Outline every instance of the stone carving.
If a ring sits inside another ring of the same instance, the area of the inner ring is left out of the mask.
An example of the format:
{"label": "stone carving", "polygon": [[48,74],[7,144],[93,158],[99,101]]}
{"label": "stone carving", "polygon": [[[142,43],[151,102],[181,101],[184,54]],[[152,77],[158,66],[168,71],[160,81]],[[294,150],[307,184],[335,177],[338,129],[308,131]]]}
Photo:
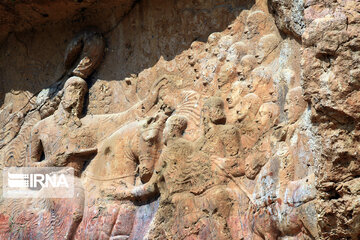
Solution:
{"label": "stone carving", "polygon": [[303,113],[307,105],[307,104],[303,98],[302,94],[302,90],[301,87],[295,87],[297,88],[290,89],[288,93],[286,98],[286,102],[284,110],[288,113],[288,119],[290,123],[295,123],[300,117]]}
{"label": "stone carving", "polygon": [[[97,32],[93,31],[84,31],[84,32],[75,37],[68,46],[65,53],[65,57],[64,64],[66,69],[69,69],[75,65],[75,67],[72,71],[73,75],[85,79],[92,74],[94,70],[98,67],[101,62],[104,52],[105,42],[101,34]],[[81,60],[76,64],[73,63],[78,59]]]}
{"label": "stone carving", "polygon": [[[94,143],[83,142],[80,146],[77,138],[76,140],[71,134],[82,126],[82,121],[80,120],[83,106],[84,97],[87,91],[87,83],[82,78],[76,77],[71,77],[66,82],[64,86],[64,95],[57,111],[51,116],[37,123],[32,130],[31,137],[31,142],[29,147],[30,155],[30,166],[70,166],[70,163],[72,155],[80,155],[95,154],[97,149],[86,148]],[[81,160],[72,163],[78,176],[82,168]],[[44,160],[40,162],[42,155],[44,153]]]}
{"label": "stone carving", "polygon": [[[242,122],[244,126],[249,126],[250,123],[254,121],[262,102],[260,98],[254,93],[247,93],[241,100],[238,108],[235,108],[237,116],[235,121],[241,124]],[[238,128],[242,129],[241,127]]]}
{"label": "stone carving", "polygon": [[249,93],[249,87],[247,82],[241,81],[235,81],[231,86],[230,92],[227,97],[226,100],[228,104],[228,108],[231,109],[237,109],[236,107],[240,102],[240,101],[245,95]]}
{"label": "stone carving", "polygon": [[58,89],[59,89],[61,85],[60,83],[56,83],[55,86],[52,86],[40,92],[37,96],[36,103],[41,119],[43,119],[47,117],[52,115],[57,109],[61,101],[62,95],[63,95],[63,91],[59,91]]}
{"label": "stone carving", "polygon": [[[83,105],[84,97],[87,91],[87,84],[82,78],[76,77],[72,77],[66,81],[64,88],[64,95],[57,111],[51,116],[41,121],[34,126],[31,136],[30,153],[31,162],[33,166],[63,166],[71,162],[70,158],[90,154],[96,153],[95,147],[97,142],[110,134],[112,129],[114,130],[129,120],[140,116],[148,111],[156,103],[158,92],[163,83],[163,79],[155,83],[148,97],[128,110],[124,112],[116,114],[100,115],[81,117]],[[108,133],[104,132],[100,133],[96,125],[101,122],[108,124]],[[78,162],[71,163],[78,172],[82,169],[82,164],[79,160]],[[45,153],[45,160],[40,162],[42,151]],[[52,140],[57,141],[58,138],[61,141],[54,144]]]}
{"label": "stone carving", "polygon": [[240,63],[237,68],[237,71],[239,76],[239,80],[246,80],[249,76],[251,72],[257,65],[257,61],[254,55],[246,55],[241,58]]}
{"label": "stone carving", "polygon": [[[172,224],[175,224],[174,211],[174,205],[170,202],[172,197],[177,194],[184,192],[184,184],[187,185],[185,181],[192,181],[183,177],[180,170],[187,166],[188,157],[192,154],[193,148],[190,142],[181,137],[187,125],[187,119],[179,115],[173,115],[167,120],[164,132],[164,139],[165,147],[163,150],[159,160],[156,164],[155,170],[149,182],[144,185],[131,188],[118,187],[115,193],[116,198],[125,199],[129,199],[140,198],[144,199],[156,195],[158,191],[161,195],[161,198],[158,212],[155,218],[156,223],[151,231],[151,238],[162,238],[165,236],[169,236],[173,231]],[[166,217],[168,221],[162,221]]]}
{"label": "stone carving", "polygon": [[29,142],[32,128],[38,122],[40,118],[39,114],[35,112],[27,117],[26,120],[21,127],[21,129],[16,138],[7,145],[2,149],[3,155],[4,166],[7,167],[17,166],[18,167],[27,166],[28,158],[29,158],[28,151],[28,147],[27,143]]}
{"label": "stone carving", "polygon": [[[102,122],[108,126],[108,131],[114,130],[129,120],[141,115],[144,111],[146,113],[155,103],[159,89],[162,85],[163,79],[155,83],[151,94],[145,99],[145,103],[141,102],[137,105],[127,111],[121,113],[115,114],[81,117],[84,98],[87,88],[86,82],[81,77],[71,77],[66,82],[64,86],[64,94],[59,107],[52,116],[42,120],[36,124],[32,130],[29,149],[30,153],[30,166],[42,167],[45,166],[66,166],[75,168],[75,173],[79,178],[85,162],[91,159],[97,152],[96,143],[112,132],[107,133],[98,129],[98,124]],[[67,236],[71,237],[82,218],[83,212],[78,210],[83,208],[84,201],[84,197],[76,197],[65,209],[60,205],[60,209],[56,209],[58,217],[72,215],[75,217],[68,221],[68,229]],[[151,159],[142,159],[141,170],[141,174],[143,178],[149,177],[153,169],[147,169],[145,163],[147,160],[151,164]],[[80,183],[78,196],[83,196],[81,183]],[[149,141],[153,141],[153,137],[150,131]],[[54,236],[63,234],[63,232],[55,232]],[[99,152],[99,156],[103,156],[104,152]],[[94,163],[98,162],[95,157]],[[142,147],[148,146],[143,144]],[[40,158],[44,155],[44,159]],[[64,231],[64,227],[60,230]]]}
{"label": "stone carving", "polygon": [[240,154],[241,150],[240,141],[240,137],[237,129],[234,125],[226,124],[226,118],[224,110],[224,103],[222,99],[218,97],[211,97],[204,103],[203,112],[203,137],[199,139],[197,144],[199,150],[209,155],[215,155],[221,158],[226,169],[230,169],[232,175],[239,176],[244,174],[244,164],[240,162]]}
{"label": "stone carving", "polygon": [[[33,127],[23,128],[29,130],[25,136],[30,136],[31,141],[28,148],[29,154],[24,151],[22,156],[15,155],[16,159],[22,160],[29,158],[27,165],[39,167],[48,166],[65,166],[74,167],[76,176],[80,176],[84,163],[97,153],[96,143],[114,131],[127,121],[146,113],[154,105],[157,100],[158,91],[164,82],[162,78],[155,83],[148,97],[127,111],[120,114],[116,114],[103,116],[88,116],[82,117],[84,98],[87,91],[87,83],[82,78],[74,76],[68,79],[65,84],[59,107],[52,116],[46,118],[40,121]],[[54,204],[53,209],[58,218],[70,217],[65,226],[53,232],[53,236],[58,236],[65,235],[69,238],[74,235],[76,227],[80,222],[82,218],[82,210],[84,202],[84,196],[80,182],[77,191],[78,196],[69,202],[65,201],[63,205],[55,201],[51,204]],[[101,47],[102,37],[96,34],[95,46],[87,46],[83,51],[85,60],[80,63],[81,67],[75,68],[74,73],[83,76],[87,76],[96,68],[95,62],[101,57],[97,49],[103,50]],[[70,47],[67,54],[66,61],[70,58],[75,58],[79,53],[80,44],[77,39],[74,51],[74,46]],[[108,133],[98,130],[98,120],[108,124]],[[10,160],[14,158],[14,153],[10,150],[5,151],[5,158]],[[47,226],[56,225],[50,218],[42,223]],[[93,36],[89,35],[86,40],[92,42]],[[7,157],[7,151],[12,156]],[[30,125],[31,121],[26,123]]]}
{"label": "stone carving", "polygon": [[[102,190],[104,196],[110,196],[112,193],[111,187],[116,188],[122,188],[126,189],[132,187],[136,182],[143,183],[149,181],[154,169],[154,165],[159,157],[159,153],[162,145],[161,135],[167,115],[163,113],[159,113],[154,117],[147,118],[149,119],[127,123],[104,140],[98,147],[98,153],[87,168],[85,172],[85,178],[87,178],[86,189],[94,194],[95,192],[91,190],[96,186],[98,190]],[[118,202],[111,200],[100,202],[98,200],[96,206],[91,203],[92,199],[91,195],[88,195],[88,204],[85,208],[85,215],[75,238],[78,239],[86,239],[90,237],[99,238],[106,237],[129,237],[132,231],[135,215],[136,206],[129,202]],[[90,230],[84,231],[100,220],[107,223],[107,228]],[[127,223],[123,224],[125,218]]]}
{"label": "stone carving", "polygon": [[259,67],[255,69],[254,69],[251,74],[252,88],[254,89],[254,93],[259,96],[262,100],[264,102],[275,102],[277,99],[277,91],[276,91],[273,79],[273,75],[271,71],[271,69],[263,67]]}
{"label": "stone carving", "polygon": [[194,91],[185,91],[181,93],[182,97],[181,103],[176,106],[176,108],[175,112],[177,115],[181,115],[187,118],[188,120],[186,131],[184,138],[189,139],[187,140],[193,141],[198,138],[199,134],[200,134],[201,114],[202,99],[200,94]]}
{"label": "stone carving", "polygon": [[30,98],[29,102],[26,103],[21,110],[17,112],[13,112],[13,105],[12,103],[8,105],[0,111],[0,156],[2,152],[2,163],[4,167],[17,166],[17,167],[24,166],[27,155],[26,153],[27,149],[27,144],[32,126],[39,120],[39,116],[37,112],[30,112],[34,106],[34,101]]}
{"label": "stone carving", "polygon": [[268,161],[271,154],[271,143],[270,139],[271,133],[269,131],[272,127],[278,123],[280,113],[278,105],[274,103],[265,103],[261,105],[261,106],[254,120],[255,126],[252,130],[249,135],[244,135],[242,139],[244,143],[248,146],[248,149],[252,148],[251,153],[247,157],[245,161],[246,163],[246,176],[251,179],[254,179],[261,169],[266,163]]}
{"label": "stone carving", "polygon": [[[88,154],[96,151],[94,149],[76,152],[77,150],[72,149],[68,152],[64,151],[61,147],[74,147],[74,139],[69,138],[69,132],[74,129],[74,125],[81,124],[79,118],[82,111],[84,96],[87,90],[87,84],[82,78],[74,77],[68,80],[65,85],[64,98],[61,100],[62,92],[55,93],[53,97],[42,96],[42,92],[37,96],[37,100],[33,95],[30,99],[30,104],[26,104],[22,111],[24,124],[17,124],[21,129],[16,137],[10,144],[5,147],[3,159],[6,166],[71,166],[75,167],[78,176],[82,166],[82,159]],[[76,197],[72,199],[66,199],[61,201],[42,199],[31,200],[26,202],[20,201],[14,201],[12,204],[13,211],[10,215],[14,220],[14,224],[7,232],[17,233],[13,238],[25,238],[33,236],[37,238],[61,237],[65,239],[71,239],[81,219],[84,199],[82,187],[79,179],[75,179],[75,186]],[[70,48],[65,60],[67,69],[74,62],[67,62],[70,54],[75,60],[83,49],[79,47],[77,52]],[[83,63],[81,68],[76,68],[80,72],[87,72],[82,77],[86,77],[92,73],[96,66],[91,64],[86,68]],[[85,48],[82,57],[87,58],[90,54],[93,61],[100,61],[102,58],[91,53]],[[59,105],[60,101],[62,102],[60,109],[56,112],[55,116],[47,117],[53,114]],[[87,42],[92,41],[93,36],[88,35],[88,39],[82,39]],[[103,47],[94,46],[99,52],[103,53]],[[102,37],[98,34],[99,41],[103,41]],[[23,218],[27,219],[27,223],[23,223]],[[23,211],[23,206],[27,206],[25,211]],[[28,228],[23,226],[27,224]],[[62,218],[62,222],[58,221]]]}
{"label": "stone carving", "polygon": [[242,57],[246,55],[248,50],[248,46],[243,42],[239,41],[241,42],[236,42],[230,46],[229,51],[228,49],[228,54],[226,58],[226,61],[236,63],[240,60],[242,59]]}
{"label": "stone carving", "polygon": [[[37,112],[29,112],[31,108],[29,104],[29,106],[26,105],[24,109],[18,113],[14,113],[7,116],[3,123],[2,131],[0,131],[0,135],[2,135],[3,139],[0,143],[0,156],[2,152],[2,164],[6,167],[16,166],[19,167],[26,165],[27,153],[27,145],[29,138],[31,130],[35,123],[39,121],[40,117]],[[8,107],[4,109],[5,111],[12,106],[8,106]]]}
{"label": "stone carving", "polygon": [[217,75],[217,86],[219,89],[223,89],[229,82],[233,82],[233,78],[234,80],[237,76],[236,71],[235,64],[230,62],[227,62],[221,66]]}
{"label": "stone carving", "polygon": [[[73,39],[68,46],[65,55],[64,64],[66,69],[71,68],[78,57],[81,61],[75,65],[75,69],[71,71],[75,76],[68,79],[65,83],[63,91],[58,93],[54,98],[54,100],[41,105],[40,112],[43,119],[55,111],[54,115],[37,123],[32,130],[29,150],[30,166],[70,166],[74,167],[78,176],[82,166],[81,161],[71,163],[71,158],[95,153],[96,149],[84,149],[85,146],[93,147],[93,143],[91,139],[85,139],[81,146],[74,143],[79,139],[73,139],[77,134],[72,132],[82,126],[82,122],[80,119],[82,114],[85,94],[87,93],[87,84],[84,80],[94,71],[101,61],[105,44],[102,35],[93,31],[85,31]],[[40,161],[43,153],[46,159],[40,163]],[[62,149],[65,146],[67,150]],[[59,109],[56,108],[59,104]]]}
{"label": "stone carving", "polygon": [[12,104],[10,104],[3,108],[0,112],[0,124],[1,122],[0,129],[1,129],[0,136],[1,139],[0,144],[0,149],[2,148],[14,138],[19,131],[21,126],[21,123],[23,120],[21,116],[21,113],[16,113],[12,114]]}
{"label": "stone carving", "polygon": [[[8,115],[11,111],[12,105],[10,105],[1,111],[1,122],[5,126],[1,126],[0,137],[1,135],[0,149],[7,144],[6,148],[2,150],[4,165],[8,167],[11,166],[23,166],[28,164],[30,156],[25,152],[29,151],[29,147],[27,144],[30,136],[30,132],[36,122],[53,114],[57,108],[61,100],[62,92],[60,91],[51,98],[45,98],[42,96],[42,92],[37,96],[28,96],[29,100],[19,112]],[[86,78],[92,73],[101,61],[104,49],[104,41],[100,33],[86,31],[77,37],[69,44],[64,61],[65,65],[65,68],[71,68],[74,64],[75,61],[79,56],[81,60],[76,66],[73,73]]]}
{"label": "stone carving", "polygon": [[[268,131],[278,120],[279,108],[276,104],[270,103],[264,103],[260,109],[257,117],[259,126],[263,126],[262,134],[265,132],[264,138],[256,145],[256,149],[261,154],[250,154],[246,160],[247,164],[246,173],[248,178],[256,178],[255,192],[257,193],[254,199],[255,203],[256,213],[252,216],[254,219],[254,233],[256,237],[264,236],[269,239],[277,239],[283,236],[295,236],[298,238],[306,239],[317,238],[318,236],[315,220],[316,211],[314,203],[312,202],[315,198],[316,192],[314,183],[315,179],[314,175],[311,169],[305,174],[300,166],[300,161],[310,161],[305,159],[312,158],[306,150],[302,149],[303,160],[296,160],[299,156],[298,149],[300,146],[294,146],[294,137],[299,141],[295,144],[300,144],[303,138],[298,129],[294,132],[291,124],[286,130],[281,125],[272,133]],[[303,101],[301,88],[294,88],[289,91],[286,99],[285,110],[291,112],[288,120],[292,123],[296,122],[303,113],[307,104]],[[274,156],[269,155],[270,149],[270,144],[276,146],[276,152]],[[280,133],[279,143],[269,136],[275,136]],[[259,143],[267,148],[258,149]],[[268,153],[262,157],[262,152]],[[299,162],[294,166],[291,164],[295,162]],[[264,122],[270,123],[264,125]],[[260,167],[256,170],[256,166]],[[303,148],[307,146],[301,146]]]}
{"label": "stone carving", "polygon": [[269,102],[267,103],[262,104],[255,118],[255,122],[259,125],[257,125],[258,135],[261,135],[265,133],[272,127],[276,124],[278,123],[279,119],[280,112],[279,107],[276,103]]}
{"label": "stone carving", "polygon": [[[0,83],[9,93],[0,92],[0,168],[8,166],[73,166],[76,170],[76,197],[72,199],[0,200],[0,239],[268,239],[285,239],[358,238],[357,205],[359,167],[356,163],[358,119],[358,72],[356,59],[358,54],[357,7],[352,0],[339,3],[308,1],[304,6],[303,40],[299,41],[277,29],[274,20],[297,22],[285,15],[297,16],[298,3],[284,3],[280,1],[246,1],[247,6],[238,5],[241,1],[184,1],[175,4],[170,1],[155,6],[139,0],[121,19],[114,15],[99,22],[94,21],[99,11],[88,12],[85,8],[70,21],[80,23],[59,33],[44,27],[41,41],[35,26],[33,34],[13,32],[5,42],[8,50],[1,46],[0,51],[15,66],[13,72],[0,61],[2,76]],[[106,48],[102,35],[93,31],[83,32],[70,42],[62,65],[57,63],[71,33],[76,29],[95,23],[107,38]],[[13,55],[24,56],[25,67]],[[37,3],[23,3],[36,9],[41,8]],[[31,70],[35,64],[49,77],[49,81],[40,70]],[[48,44],[42,48],[38,46],[43,40]],[[115,1],[110,6],[124,7]],[[34,88],[29,89],[28,83],[33,81]],[[59,76],[55,82],[50,76]],[[53,36],[51,41],[43,36]]]}
{"label": "stone carving", "polygon": [[249,14],[246,20],[246,26],[244,30],[244,33],[248,39],[258,38],[261,30],[262,33],[263,32],[267,30],[268,32],[268,25],[266,24],[268,20],[268,16],[262,11],[258,10],[259,11],[254,11]]}
{"label": "stone carving", "polygon": [[[224,103],[220,98],[213,97],[204,102],[203,115],[204,136],[198,142],[194,148],[190,142],[182,137],[187,125],[187,119],[179,115],[173,115],[167,120],[164,132],[165,141],[166,145],[155,168],[154,174],[147,184],[130,189],[119,187],[116,192],[116,198],[123,199],[145,198],[155,194],[158,190],[160,194],[160,202],[159,209],[155,217],[155,226],[150,232],[150,238],[162,238],[166,236],[173,236],[177,238],[186,236],[190,237],[199,232],[202,236],[213,239],[226,239],[230,234],[226,221],[230,214],[231,202],[234,201],[232,192],[224,189],[230,177],[237,184],[234,176],[244,175],[244,165],[240,160],[238,156],[240,149],[236,127],[225,124]],[[218,213],[222,220],[212,221]],[[210,149],[216,145],[217,149]],[[220,154],[219,157],[213,154]],[[206,202],[211,198],[211,202]]]}
{"label": "stone carving", "polygon": [[257,48],[255,57],[257,57],[258,64],[259,63],[260,63],[270,54],[275,50],[281,41],[281,38],[273,33],[272,33],[262,37],[259,41],[259,44]]}

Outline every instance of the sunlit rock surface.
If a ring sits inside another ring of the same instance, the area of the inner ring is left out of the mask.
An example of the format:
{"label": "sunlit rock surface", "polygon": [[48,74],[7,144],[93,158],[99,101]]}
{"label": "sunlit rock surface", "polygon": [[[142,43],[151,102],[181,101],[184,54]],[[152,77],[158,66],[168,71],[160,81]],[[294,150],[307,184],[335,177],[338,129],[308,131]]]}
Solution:
{"label": "sunlit rock surface", "polygon": [[60,1],[10,1],[2,3],[0,9],[2,34],[0,52],[0,167],[73,167],[75,171],[75,193],[72,199],[18,199],[0,198],[0,239],[267,239],[356,239],[360,236],[359,173],[359,141],[360,95],[359,44],[360,4],[356,1],[294,1],[270,0],[173,1],[153,0],[127,1]]}

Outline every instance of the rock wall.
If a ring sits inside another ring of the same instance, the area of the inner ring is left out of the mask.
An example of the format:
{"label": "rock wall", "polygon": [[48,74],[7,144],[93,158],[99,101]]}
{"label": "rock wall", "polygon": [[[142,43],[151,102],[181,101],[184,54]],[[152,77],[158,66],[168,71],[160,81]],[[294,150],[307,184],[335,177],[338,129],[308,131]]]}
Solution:
{"label": "rock wall", "polygon": [[304,18],[307,23],[307,27],[302,36],[304,48],[302,60],[304,95],[311,104],[312,108],[312,122],[317,125],[319,137],[323,149],[318,161],[319,167],[317,186],[318,192],[318,207],[319,225],[323,238],[334,239],[355,239],[359,237],[359,230],[358,225],[359,211],[357,187],[359,183],[358,175],[359,145],[359,123],[358,95],[359,91],[358,59],[359,53],[358,43],[359,21],[359,3],[355,1],[349,1],[327,4],[323,2],[316,3],[308,0],[305,4]]}
{"label": "rock wall", "polygon": [[358,84],[359,77],[357,65],[360,6],[356,1],[292,1],[270,0],[172,1],[152,0],[130,1],[74,1],[58,0],[52,3],[11,1],[1,4],[0,15],[4,16],[0,64],[0,167],[73,167],[75,171],[75,196],[69,199],[43,198],[25,199],[0,198],[0,239],[359,239],[358,172],[359,129]]}

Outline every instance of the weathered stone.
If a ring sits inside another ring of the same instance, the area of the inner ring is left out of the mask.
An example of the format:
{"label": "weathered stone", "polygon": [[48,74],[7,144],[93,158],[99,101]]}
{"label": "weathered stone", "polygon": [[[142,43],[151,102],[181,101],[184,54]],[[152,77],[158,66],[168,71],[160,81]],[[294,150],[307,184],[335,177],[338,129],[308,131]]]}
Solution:
{"label": "weathered stone", "polygon": [[271,9],[273,10],[277,26],[284,32],[290,34],[299,39],[300,39],[306,27],[304,19],[304,1],[302,0],[288,1],[290,0],[270,0],[269,4]]}
{"label": "weathered stone", "polygon": [[4,20],[0,25],[6,38],[2,38],[0,65],[0,169],[12,166],[55,167],[66,166],[75,168],[75,197],[68,199],[43,199],[39,190],[39,199],[0,199],[0,239],[358,239],[360,232],[359,137],[360,102],[359,5],[356,1],[282,1],[278,0],[236,1],[162,1],[70,1],[59,0],[50,5],[42,1],[26,2],[7,2],[0,5],[0,15]]}

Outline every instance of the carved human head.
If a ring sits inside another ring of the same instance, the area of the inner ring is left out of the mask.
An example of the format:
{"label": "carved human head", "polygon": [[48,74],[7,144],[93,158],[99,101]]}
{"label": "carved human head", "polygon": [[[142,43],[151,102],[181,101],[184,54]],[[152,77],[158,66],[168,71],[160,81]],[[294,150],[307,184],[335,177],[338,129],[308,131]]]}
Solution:
{"label": "carved human head", "polygon": [[205,101],[203,109],[204,118],[215,124],[225,124],[226,120],[226,118],[224,110],[224,104],[223,100],[219,97],[210,97]]}
{"label": "carved human head", "polygon": [[258,63],[261,63],[267,55],[269,55],[279,44],[281,40],[280,36],[274,33],[272,33],[261,37],[261,38],[256,49],[256,54],[255,54]]}
{"label": "carved human head", "polygon": [[237,110],[237,121],[240,122],[246,117],[249,119],[253,120],[258,112],[262,102],[260,97],[253,93],[248,93],[250,94],[245,95],[241,101],[239,110]]}
{"label": "carved human head", "polygon": [[257,63],[257,60],[254,55],[246,55],[241,58],[240,63],[237,68],[237,72],[240,80],[246,80],[249,76],[252,70],[256,67]]}
{"label": "carved human head", "polygon": [[173,115],[167,119],[163,133],[164,143],[167,144],[168,140],[172,138],[176,138],[182,136],[184,132],[187,127],[187,118],[181,115]]}
{"label": "carved human head", "polygon": [[225,62],[220,68],[217,78],[217,83],[219,88],[221,88],[228,83],[233,79],[236,77],[235,64],[230,62]]}
{"label": "carved human head", "polygon": [[238,63],[241,58],[246,55],[249,49],[249,45],[248,47],[244,42],[241,41],[233,43],[228,50],[228,54],[226,58],[226,61],[236,63]]}
{"label": "carved human head", "polygon": [[273,78],[272,70],[268,67],[262,67],[262,66],[253,70],[251,74],[252,86],[253,90],[254,88],[254,93],[256,93],[263,101],[264,102],[272,102],[277,100],[277,91],[274,83]]}
{"label": "carved human head", "polygon": [[258,11],[251,12],[248,16],[246,21],[246,25],[244,31],[245,36],[246,34],[247,39],[250,39],[260,34],[261,31],[265,29],[264,28],[267,18],[266,14],[263,12],[258,10]]}
{"label": "carved human head", "polygon": [[211,44],[215,42],[221,37],[221,33],[219,32],[213,32],[215,33],[211,33],[208,37],[208,41],[207,42]]}
{"label": "carved human head", "polygon": [[255,121],[257,125],[258,131],[259,129],[262,134],[268,130],[272,127],[278,122],[280,113],[280,109],[278,105],[272,102],[268,102],[263,104],[262,104],[255,119]]}
{"label": "carved human head", "polygon": [[244,81],[236,81],[231,85],[231,89],[230,92],[227,96],[226,100],[228,103],[228,105],[229,109],[235,108],[234,107],[238,104],[239,104],[241,97],[245,95],[249,92],[249,88],[247,83]]}
{"label": "carved human head", "polygon": [[232,45],[234,41],[234,37],[232,36],[226,35],[222,37],[221,37],[218,42],[218,53],[216,55],[218,59],[222,61],[223,60],[226,58],[227,54],[227,49]]}
{"label": "carved human head", "polygon": [[82,112],[83,105],[85,94],[86,94],[88,90],[86,81],[79,77],[77,77],[73,76],[66,81],[64,88],[64,94],[61,103],[64,109],[70,111],[77,116]]}
{"label": "carved human head", "polygon": [[302,90],[300,86],[290,90],[287,95],[284,109],[287,114],[289,122],[292,123],[296,122],[300,117],[306,108],[307,104],[305,100],[303,99]]}

